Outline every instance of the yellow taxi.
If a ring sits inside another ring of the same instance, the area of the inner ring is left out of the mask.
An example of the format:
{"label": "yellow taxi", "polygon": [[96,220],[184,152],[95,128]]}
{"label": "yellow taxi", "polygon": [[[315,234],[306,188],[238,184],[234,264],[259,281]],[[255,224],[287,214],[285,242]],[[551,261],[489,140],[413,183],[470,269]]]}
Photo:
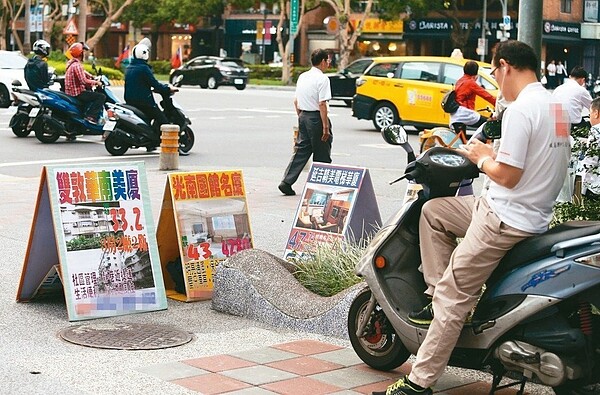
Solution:
{"label": "yellow taxi", "polygon": [[[443,111],[440,104],[443,97],[463,74],[463,65],[469,60],[446,57],[420,56],[403,56],[401,57],[385,57],[375,58],[372,64],[356,82],[356,94],[353,99],[352,110],[353,116],[359,119],[371,120],[378,131],[391,124],[411,125],[419,129],[449,125],[449,115]],[[477,82],[493,95],[497,97],[499,87],[490,74],[492,66],[488,63],[478,62],[480,67]],[[489,103],[477,96],[475,109],[485,108]]]}

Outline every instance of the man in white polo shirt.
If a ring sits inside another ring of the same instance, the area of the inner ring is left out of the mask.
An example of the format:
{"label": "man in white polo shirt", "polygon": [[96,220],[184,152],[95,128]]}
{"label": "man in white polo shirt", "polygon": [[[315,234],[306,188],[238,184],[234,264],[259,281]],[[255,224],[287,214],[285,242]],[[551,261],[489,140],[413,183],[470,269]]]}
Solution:
{"label": "man in white polo shirt", "polygon": [[301,74],[297,80],[294,104],[299,120],[299,133],[295,143],[295,149],[284,175],[283,179],[278,188],[285,195],[295,195],[295,191],[291,187],[296,181],[305,165],[312,155],[315,162],[331,163],[331,149],[333,137],[331,130],[331,123],[328,117],[328,108],[327,103],[331,98],[330,80],[323,72],[329,67],[329,54],[323,48],[312,51],[311,58],[311,69]]}

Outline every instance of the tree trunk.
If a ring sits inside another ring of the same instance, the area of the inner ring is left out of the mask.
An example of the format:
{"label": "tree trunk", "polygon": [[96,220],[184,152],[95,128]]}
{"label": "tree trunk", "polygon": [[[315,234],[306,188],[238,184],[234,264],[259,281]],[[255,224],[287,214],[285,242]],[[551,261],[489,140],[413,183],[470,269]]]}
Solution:
{"label": "tree trunk", "polygon": [[132,4],[134,0],[127,0],[114,12],[112,12],[112,3],[110,3],[109,13],[108,13],[106,18],[98,29],[92,37],[85,42],[91,47],[89,48],[93,48],[110,28],[111,24],[118,21],[125,9]]}
{"label": "tree trunk", "polygon": [[87,0],[79,0],[79,7],[78,28],[79,32],[78,37],[78,41],[82,42],[86,42],[87,25],[88,5]]}
{"label": "tree trunk", "polygon": [[[287,85],[292,85],[293,81],[293,75],[292,71],[293,64],[290,60],[293,43],[300,30],[297,30],[296,34],[292,36],[288,36],[288,40],[284,44],[284,40],[281,27],[286,28],[290,28],[283,25],[286,20],[285,15],[289,15],[290,16],[287,20],[291,20],[291,2],[284,0],[280,0],[280,13],[276,38],[279,50],[282,55],[282,74],[281,81]],[[298,28],[301,29],[306,4],[305,0],[301,0],[299,6]]]}
{"label": "tree trunk", "polygon": [[[25,4],[26,3],[22,2],[17,12],[13,15],[11,11],[11,17],[12,21],[11,26],[11,33],[16,44],[19,50],[23,53],[24,53],[23,43],[20,38],[16,29],[16,21],[18,17],[18,15],[20,15],[24,8]],[[12,12],[12,7],[11,10]]]}

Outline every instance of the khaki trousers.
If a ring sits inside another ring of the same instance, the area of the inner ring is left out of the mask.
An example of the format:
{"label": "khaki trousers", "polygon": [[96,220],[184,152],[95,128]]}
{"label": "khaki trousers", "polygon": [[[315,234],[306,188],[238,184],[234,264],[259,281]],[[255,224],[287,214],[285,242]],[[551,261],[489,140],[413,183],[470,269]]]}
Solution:
{"label": "khaki trousers", "polygon": [[[433,296],[434,319],[423,342],[418,351],[415,363],[409,376],[409,380],[425,388],[432,386],[442,375],[460,335],[465,319],[477,300],[482,287],[507,251],[523,239],[533,235],[504,224],[490,208],[484,197],[462,196],[434,199],[424,204],[419,226],[421,255],[425,280],[428,287],[427,292]],[[456,244],[456,237],[464,237],[460,244]]]}

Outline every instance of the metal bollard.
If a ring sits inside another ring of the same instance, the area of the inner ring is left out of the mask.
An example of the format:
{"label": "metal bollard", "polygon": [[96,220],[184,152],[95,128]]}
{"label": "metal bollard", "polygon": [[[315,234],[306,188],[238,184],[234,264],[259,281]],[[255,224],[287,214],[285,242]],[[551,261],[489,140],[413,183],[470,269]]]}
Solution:
{"label": "metal bollard", "polygon": [[163,124],[161,127],[161,148],[159,166],[159,170],[176,170],[180,167],[178,161],[179,155],[179,133],[180,129],[178,125],[168,124]]}

